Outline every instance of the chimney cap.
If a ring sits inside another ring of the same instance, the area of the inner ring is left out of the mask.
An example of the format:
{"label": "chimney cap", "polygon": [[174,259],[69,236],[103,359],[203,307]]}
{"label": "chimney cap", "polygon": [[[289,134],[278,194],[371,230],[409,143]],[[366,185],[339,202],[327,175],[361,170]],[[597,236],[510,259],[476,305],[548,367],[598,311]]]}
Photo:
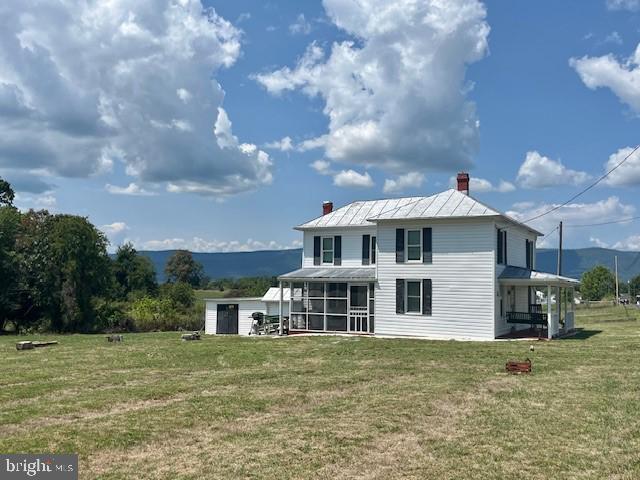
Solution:
{"label": "chimney cap", "polygon": [[322,205],[322,209],[323,215],[328,215],[326,214],[332,213],[333,209],[333,202],[331,201],[323,201]]}

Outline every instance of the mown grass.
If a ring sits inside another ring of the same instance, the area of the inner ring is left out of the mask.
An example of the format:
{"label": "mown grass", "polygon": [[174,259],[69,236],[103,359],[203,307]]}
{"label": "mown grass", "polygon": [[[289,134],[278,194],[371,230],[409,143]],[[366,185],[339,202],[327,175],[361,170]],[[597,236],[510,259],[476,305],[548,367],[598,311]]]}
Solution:
{"label": "mown grass", "polygon": [[[251,338],[205,337],[201,342],[181,342],[177,333],[129,334],[122,345],[107,343],[103,335],[46,336],[61,342],[57,346],[22,352],[15,351],[16,337],[0,337],[0,452],[77,452],[80,456],[80,478],[128,479],[135,478],[272,478],[283,479],[316,478],[500,478],[638,478],[640,474],[640,369],[636,367],[640,346],[640,315],[633,309],[580,310],[578,321],[580,332],[575,338],[545,342],[457,342],[338,337]],[[509,376],[503,372],[505,360],[531,357],[535,372],[528,376]]]}

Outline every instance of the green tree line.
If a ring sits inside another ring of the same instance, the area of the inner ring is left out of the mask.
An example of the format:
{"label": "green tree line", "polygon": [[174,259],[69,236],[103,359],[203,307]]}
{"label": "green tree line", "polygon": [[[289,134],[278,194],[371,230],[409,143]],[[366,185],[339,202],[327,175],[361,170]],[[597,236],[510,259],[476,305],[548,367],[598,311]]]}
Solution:
{"label": "green tree line", "polygon": [[112,259],[107,252],[108,242],[104,234],[83,217],[61,214],[52,214],[45,210],[21,212],[13,205],[15,195],[10,184],[0,178],[0,333],[40,331],[69,332],[89,332],[135,330],[199,329],[203,322],[203,307],[196,304],[193,288],[203,282],[202,266],[195,262],[188,252],[177,252],[168,262],[166,270],[168,281],[165,285],[157,285],[155,268],[149,259],[139,254],[131,244],[120,246]]}

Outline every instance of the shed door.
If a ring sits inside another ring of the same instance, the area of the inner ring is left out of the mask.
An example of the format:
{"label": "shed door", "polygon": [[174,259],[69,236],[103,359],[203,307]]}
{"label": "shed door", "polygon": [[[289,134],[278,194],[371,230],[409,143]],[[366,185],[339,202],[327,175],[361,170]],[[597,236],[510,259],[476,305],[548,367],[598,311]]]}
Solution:
{"label": "shed door", "polygon": [[216,334],[238,334],[238,304],[217,304],[217,317]]}

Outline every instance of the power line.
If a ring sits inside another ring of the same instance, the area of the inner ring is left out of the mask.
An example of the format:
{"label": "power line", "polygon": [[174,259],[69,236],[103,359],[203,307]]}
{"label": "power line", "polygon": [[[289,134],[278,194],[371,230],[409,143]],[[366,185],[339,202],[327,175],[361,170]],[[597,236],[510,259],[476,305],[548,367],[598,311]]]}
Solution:
{"label": "power line", "polygon": [[633,155],[640,147],[640,143],[622,160],[616,165],[599,178],[594,182],[587,187],[570,198],[570,199],[559,205],[555,206],[547,211],[537,215],[522,222],[522,223],[526,223],[540,218],[549,214],[571,203],[576,199],[585,193],[593,188],[603,180],[608,177],[611,173],[617,169]]}
{"label": "power line", "polygon": [[631,217],[610,221],[597,223],[585,224],[568,224],[564,227],[570,227],[574,228],[587,227],[599,226],[606,225],[622,223],[625,223],[640,219],[640,216],[634,216],[636,217]]}

